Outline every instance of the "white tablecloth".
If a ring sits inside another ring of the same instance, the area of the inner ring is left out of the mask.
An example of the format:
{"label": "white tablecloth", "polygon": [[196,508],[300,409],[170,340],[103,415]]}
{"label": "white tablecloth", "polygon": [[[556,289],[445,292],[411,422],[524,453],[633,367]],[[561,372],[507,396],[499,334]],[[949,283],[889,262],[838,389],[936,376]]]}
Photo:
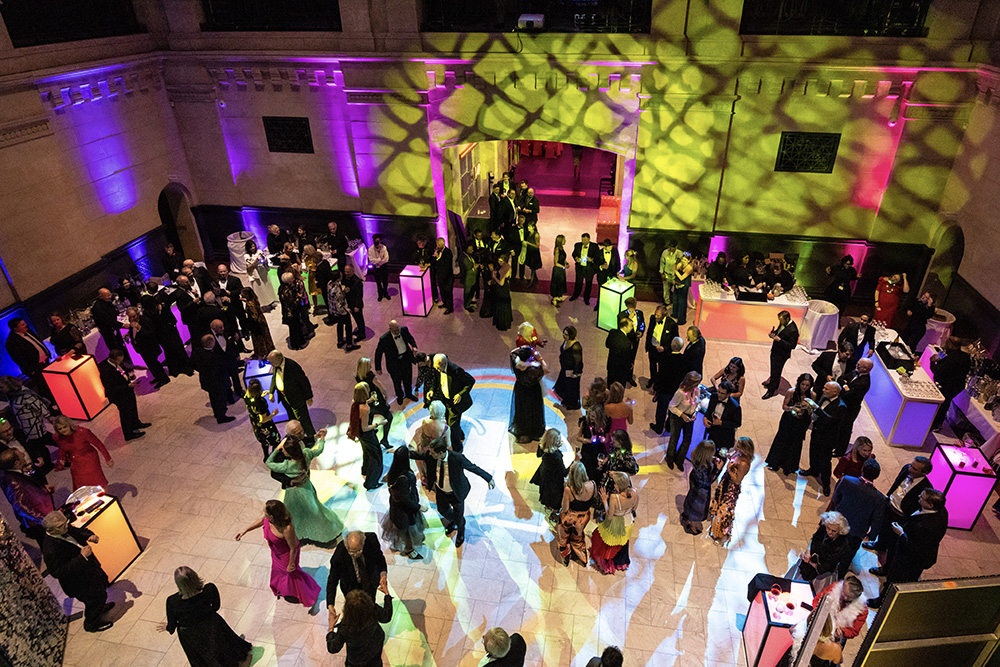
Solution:
{"label": "white tablecloth", "polygon": [[962,411],[969,420],[979,431],[985,440],[981,450],[988,459],[992,459],[1000,448],[1000,424],[992,418],[992,414],[986,411],[983,404],[972,398],[968,391],[963,391],[954,398],[953,405]]}
{"label": "white tablecloth", "polygon": [[802,329],[800,333],[800,343],[809,349],[826,349],[829,342],[836,339],[839,326],[839,311],[834,304],[820,300],[810,300],[803,320]]}

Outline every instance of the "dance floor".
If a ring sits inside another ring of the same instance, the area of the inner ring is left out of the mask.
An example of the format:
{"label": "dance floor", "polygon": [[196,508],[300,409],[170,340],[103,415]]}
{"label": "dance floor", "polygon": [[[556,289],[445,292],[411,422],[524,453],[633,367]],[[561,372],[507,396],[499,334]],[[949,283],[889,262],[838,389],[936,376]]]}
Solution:
{"label": "dance floor", "polygon": [[[431,499],[422,499],[429,508],[425,561],[414,562],[388,553],[388,582],[396,601],[385,650],[386,665],[477,666],[484,656],[480,636],[496,624],[526,637],[529,665],[582,665],[609,643],[623,647],[626,666],[746,665],[740,631],[747,608],[746,584],[756,572],[783,574],[807,543],[826,504],[814,481],[766,472],[762,462],[780,419],[780,400],[760,401],[760,385],[768,369],[768,345],[708,342],[705,369],[710,376],[735,354],[744,358],[748,371],[742,434],[754,439],[758,452],[737,506],[733,540],[727,548],[683,532],[678,523],[679,508],[687,488],[686,477],[661,465],[663,442],[646,428],[655,408],[645,392],[630,388],[626,398],[635,401],[635,422],[630,428],[641,470],[634,482],[641,492],[628,572],[610,576],[576,565],[562,566],[530,478],[537,464],[534,445],[515,446],[506,434],[513,381],[506,362],[516,331],[498,332],[487,321],[459,310],[445,318],[438,309],[429,319],[399,318],[400,299],[379,303],[372,298],[366,305],[370,336],[360,351],[348,355],[335,347],[335,332],[324,326],[306,350],[288,353],[303,365],[314,387],[313,421],[332,429],[325,453],[314,466],[313,479],[322,500],[352,528],[375,531],[387,508],[387,491],[360,491],[360,447],[344,437],[356,361],[362,354],[373,356],[376,339],[393,316],[410,327],[422,351],[446,353],[477,377],[474,408],[466,415],[467,455],[497,479],[493,492],[478,477],[471,480],[466,544],[458,552],[445,535]],[[72,612],[65,664],[82,667],[177,666],[188,664],[176,637],[157,632],[176,566],[187,565],[220,588],[223,617],[258,648],[257,665],[341,665],[344,658],[326,653],[327,609],[311,617],[303,607],[276,600],[268,588],[270,557],[260,530],[234,542],[233,535],[261,515],[264,501],[282,493],[263,465],[242,404],[230,409],[238,420],[217,426],[196,378],[180,377],[154,394],[143,381],[139,415],[154,424],[143,439],[124,444],[113,407],[88,425],[110,448],[117,465],[106,473],[147,549],[112,588],[114,627],[97,635],[82,631],[81,605],[65,599],[63,608]],[[543,352],[551,365],[548,387],[556,376],[560,327],[571,323],[579,329],[585,357],[584,382],[605,373],[604,333],[595,328],[595,313],[578,301],[554,310],[544,295],[514,294],[515,324],[528,318],[550,342]],[[972,532],[948,531],[938,562],[925,577],[970,576],[1000,573],[999,522],[989,511]],[[872,438],[884,473],[876,485],[884,491],[914,452],[886,446],[865,409],[857,430]],[[399,446],[424,412],[414,405],[397,407],[391,443]],[[330,552],[306,545],[301,565],[325,587]],[[550,398],[545,414],[549,425],[574,435],[579,413],[558,413]],[[868,595],[876,595],[877,581],[866,573],[875,556],[862,550],[856,561]],[[813,358],[798,349],[785,369],[785,381],[808,369]],[[279,349],[286,350],[279,314],[268,315]],[[69,471],[50,476],[66,497]],[[847,660],[852,660],[861,640],[848,642]],[[637,375],[647,376],[646,358],[640,353]],[[64,598],[55,580],[46,577],[61,602]]]}

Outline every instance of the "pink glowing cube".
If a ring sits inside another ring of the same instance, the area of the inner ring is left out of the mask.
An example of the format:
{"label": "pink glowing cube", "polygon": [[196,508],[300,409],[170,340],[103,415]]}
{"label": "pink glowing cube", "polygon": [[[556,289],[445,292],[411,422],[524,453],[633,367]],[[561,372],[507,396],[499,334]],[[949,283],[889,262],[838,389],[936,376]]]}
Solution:
{"label": "pink glowing cube", "polygon": [[769,591],[759,591],[750,606],[742,632],[746,654],[746,664],[750,667],[775,667],[785,653],[792,645],[791,631],[793,626],[808,617],[810,610],[802,607],[802,603],[812,604],[813,596],[809,583],[785,580],[785,587],[790,591],[775,595]]}
{"label": "pink glowing cube", "polygon": [[431,281],[429,268],[422,269],[417,265],[406,265],[400,274],[399,278],[403,315],[426,317],[432,309]]}
{"label": "pink glowing cube", "polygon": [[928,478],[934,488],[945,494],[945,503],[949,520],[948,527],[971,531],[982,512],[996,482],[996,477],[987,459],[978,447],[965,447],[947,444],[938,444],[931,459],[933,468]]}

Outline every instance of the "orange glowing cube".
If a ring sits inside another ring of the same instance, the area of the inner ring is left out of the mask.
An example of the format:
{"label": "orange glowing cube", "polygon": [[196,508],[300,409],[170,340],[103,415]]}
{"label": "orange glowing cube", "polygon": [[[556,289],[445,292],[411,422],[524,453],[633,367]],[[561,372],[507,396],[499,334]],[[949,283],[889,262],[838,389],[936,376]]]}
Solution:
{"label": "orange glowing cube", "polygon": [[142,547],[117,497],[102,493],[99,497],[100,502],[85,514],[76,518],[72,525],[87,528],[99,538],[99,542],[90,544],[110,582],[114,582],[124,571],[142,552]]}
{"label": "orange glowing cube", "polygon": [[42,370],[45,380],[54,397],[61,412],[70,419],[89,421],[96,417],[108,404],[100,378],[97,364],[93,356],[85,355],[77,359],[69,357],[58,359]]}

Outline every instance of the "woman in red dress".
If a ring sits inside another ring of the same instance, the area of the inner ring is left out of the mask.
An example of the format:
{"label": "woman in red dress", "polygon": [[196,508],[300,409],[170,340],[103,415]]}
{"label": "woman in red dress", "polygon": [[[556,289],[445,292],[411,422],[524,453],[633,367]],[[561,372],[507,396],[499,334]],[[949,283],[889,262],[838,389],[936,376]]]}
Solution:
{"label": "woman in red dress", "polygon": [[883,276],[879,278],[875,294],[875,311],[873,319],[884,323],[887,327],[891,328],[900,301],[901,295],[910,292],[906,273],[897,273],[890,276]]}
{"label": "woman in red dress", "polygon": [[103,471],[98,454],[102,455],[109,467],[114,467],[114,462],[104,444],[87,428],[75,425],[67,416],[59,415],[53,421],[56,432],[54,439],[61,452],[61,464],[70,466],[73,488],[77,489],[86,486],[95,486],[108,487],[108,482]]}

